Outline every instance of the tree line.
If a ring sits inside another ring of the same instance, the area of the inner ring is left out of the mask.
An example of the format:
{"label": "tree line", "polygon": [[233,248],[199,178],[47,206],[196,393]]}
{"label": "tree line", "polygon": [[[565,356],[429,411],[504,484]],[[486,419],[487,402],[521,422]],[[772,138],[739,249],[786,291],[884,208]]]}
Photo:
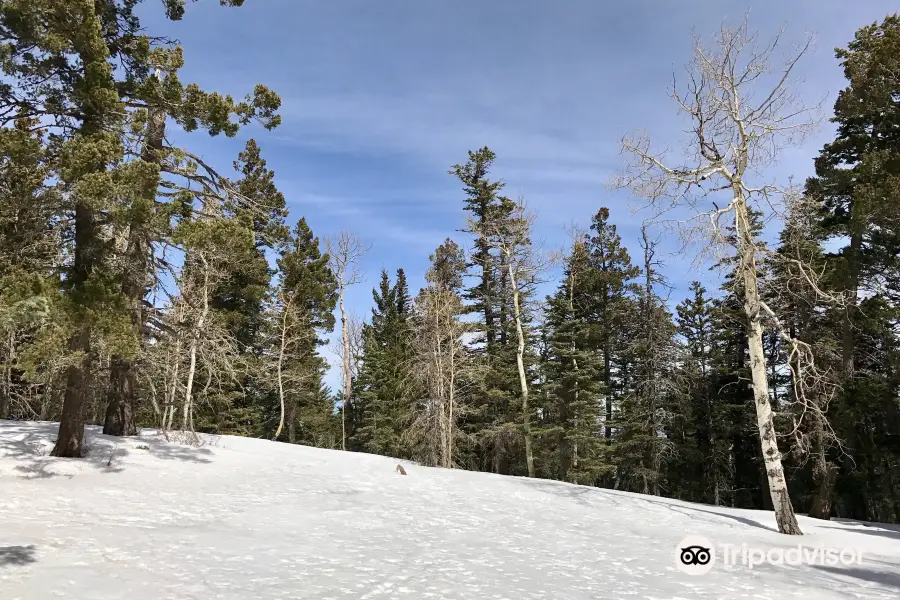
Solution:
{"label": "tree line", "polygon": [[[781,532],[800,534],[793,507],[814,516],[900,522],[900,227],[900,15],[862,28],[836,55],[847,79],[832,112],[837,134],[814,158],[815,174],[799,187],[780,189],[758,175],[817,121],[790,83],[805,47],[779,63],[779,41],[759,44],[745,22],[695,46],[694,59],[672,93],[691,134],[681,154],[660,153],[643,134],[622,139],[627,162],[611,186],[628,189],[648,206],[637,257],[628,253],[607,208],[599,208],[585,228],[572,227],[565,251],[545,252],[533,239],[534,215],[523,198],[510,199],[492,169],[496,154],[485,146],[448,170],[459,186],[466,219],[460,232],[433,250],[423,287],[413,294],[403,269],[379,274],[370,317],[360,320],[345,308],[347,288],[360,284],[367,244],[349,232],[320,241],[303,217],[293,223],[257,141],[251,138],[229,167],[208,163],[166,136],[173,129],[234,138],[243,127],[271,129],[280,125],[278,94],[259,84],[241,100],[179,79],[184,60],[179,45],[142,29],[134,0],[11,0],[0,5],[0,148],[0,418],[60,421],[54,456],[81,457],[85,423],[103,424],[104,434],[127,437],[148,426],[189,438],[199,432],[239,435],[398,457],[433,466],[548,478],[726,506],[774,509]],[[686,299],[673,298],[659,245],[662,235],[703,250],[723,278],[718,290],[693,282]],[[325,340],[337,328],[341,389],[326,387]],[[165,0],[165,15],[178,22],[186,9],[184,0]],[[781,226],[776,242],[767,245],[764,233],[774,222]],[[243,0],[219,0],[223,6],[239,7]],[[556,290],[541,298],[548,281]]]}

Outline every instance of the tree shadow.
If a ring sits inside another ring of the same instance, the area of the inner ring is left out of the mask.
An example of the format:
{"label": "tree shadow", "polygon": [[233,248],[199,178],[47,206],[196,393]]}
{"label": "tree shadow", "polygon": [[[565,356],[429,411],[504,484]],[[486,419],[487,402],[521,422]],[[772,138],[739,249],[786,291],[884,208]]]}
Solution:
{"label": "tree shadow", "polygon": [[[812,565],[813,568],[834,575],[847,577],[874,584],[895,590],[900,591],[900,572],[897,565],[885,563],[874,563],[871,565],[864,565],[856,567],[842,566]],[[874,567],[882,565],[886,569],[879,569]]]}
{"label": "tree shadow", "polygon": [[[166,440],[164,436],[152,430],[148,434],[128,437],[103,436],[98,426],[86,426],[84,441],[84,456],[80,459],[56,458],[49,455],[58,432],[58,424],[45,422],[22,422],[0,421],[0,458],[12,459],[15,464],[12,474],[17,477],[27,479],[44,479],[56,477],[73,477],[79,470],[78,465],[86,465],[104,473],[120,473],[126,470],[129,461],[123,459],[139,452],[146,452],[155,458],[166,460],[178,460],[206,464],[211,463],[213,453],[209,448],[184,444]],[[68,465],[75,465],[73,471]],[[4,473],[0,471],[0,479]]]}
{"label": "tree shadow", "polygon": [[[212,462],[212,458],[213,452],[207,448],[183,445],[172,442],[167,442],[162,440],[155,443],[145,444],[150,447],[146,451],[156,458],[167,460],[178,460],[204,464],[208,464]],[[137,440],[143,442],[153,439],[151,438],[134,438]]]}
{"label": "tree shadow", "polygon": [[875,525],[859,522],[849,521],[846,523],[856,525],[862,525],[862,527],[855,527],[851,528],[843,527],[838,527],[831,525],[818,525],[818,527],[826,529],[832,529],[852,533],[857,533],[900,540],[900,529],[895,529],[888,525],[882,524]]}
{"label": "tree shadow", "polygon": [[[582,504],[592,504],[587,500],[592,497],[602,496],[603,501],[617,506],[621,504],[614,497],[626,495],[633,500],[663,507],[674,512],[690,517],[697,513],[705,513],[722,519],[735,521],[741,524],[777,533],[777,529],[768,526],[749,518],[703,508],[699,505],[682,501],[674,501],[655,500],[640,494],[602,488],[597,488],[556,481],[532,479],[521,480],[528,486],[538,490],[573,499]],[[710,519],[703,519],[708,522],[716,522]]]}
{"label": "tree shadow", "polygon": [[[724,512],[720,512],[698,507],[702,505],[691,504],[688,506],[678,506],[670,503],[639,497],[637,499],[644,502],[665,506],[675,512],[689,516],[693,513],[704,513],[723,519],[735,521],[744,525],[757,528],[776,533],[778,533],[778,529],[763,524],[749,518]],[[704,519],[708,522],[715,522],[714,520]]]}
{"label": "tree shadow", "polygon": [[[70,461],[49,456],[58,426],[50,423],[17,423],[5,422],[0,430],[0,457],[11,459],[15,462],[13,475],[26,479],[43,479],[61,476],[73,477],[71,473],[59,472],[55,470],[61,461]],[[105,472],[120,472],[121,468],[112,464],[110,460],[112,448],[107,452],[107,457],[102,457],[103,447],[97,447],[86,434],[85,439],[85,457],[77,461],[82,464],[87,464]]]}
{"label": "tree shadow", "polygon": [[580,504],[585,505],[590,505],[594,503],[589,500],[602,496],[604,502],[617,506],[621,505],[614,497],[613,491],[602,488],[596,488],[559,481],[542,479],[520,478],[520,481],[526,485],[539,491],[574,500]]}
{"label": "tree shadow", "polygon": [[31,545],[27,546],[12,546],[0,547],[0,567],[9,566],[23,566],[37,561],[35,557],[36,551],[35,546]]}

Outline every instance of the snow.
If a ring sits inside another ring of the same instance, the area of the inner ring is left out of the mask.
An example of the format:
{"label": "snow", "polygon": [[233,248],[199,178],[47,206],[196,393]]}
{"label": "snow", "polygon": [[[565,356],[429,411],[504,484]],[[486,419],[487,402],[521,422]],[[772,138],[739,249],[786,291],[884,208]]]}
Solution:
{"label": "snow", "polygon": [[[547,481],[421,467],[403,461],[408,476],[397,475],[395,459],[225,436],[205,436],[201,447],[169,442],[152,430],[120,441],[88,428],[89,457],[80,461],[48,457],[57,424],[0,421],[0,598],[30,600],[61,598],[152,600],[231,599],[471,599],[475,600],[580,599],[817,599],[858,598],[870,600],[900,598],[900,527],[800,518],[803,539],[777,534],[772,513],[710,506]],[[700,535],[720,544],[744,544],[765,549],[797,546],[852,548],[864,553],[861,565],[716,566],[706,575],[686,575],[675,568],[675,546],[688,535]]]}

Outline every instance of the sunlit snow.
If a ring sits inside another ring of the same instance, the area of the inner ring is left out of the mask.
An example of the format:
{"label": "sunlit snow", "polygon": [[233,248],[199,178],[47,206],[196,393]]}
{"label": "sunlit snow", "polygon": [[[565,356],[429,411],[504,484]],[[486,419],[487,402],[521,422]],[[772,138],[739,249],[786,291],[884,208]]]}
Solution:
{"label": "sunlit snow", "polygon": [[[900,527],[801,518],[802,539],[775,533],[773,513],[724,508],[546,481],[422,467],[404,462],[408,476],[398,475],[394,459],[226,436],[205,436],[201,447],[167,441],[151,430],[136,438],[110,439],[88,428],[89,457],[81,461],[47,457],[56,432],[56,424],[0,421],[0,600],[66,598],[91,600],[332,599],[653,599],[900,599]],[[761,549],[797,547],[851,548],[863,554],[860,565],[726,566],[717,563],[707,575],[691,576],[676,570],[676,544],[688,535],[704,536],[716,544],[744,544]]]}

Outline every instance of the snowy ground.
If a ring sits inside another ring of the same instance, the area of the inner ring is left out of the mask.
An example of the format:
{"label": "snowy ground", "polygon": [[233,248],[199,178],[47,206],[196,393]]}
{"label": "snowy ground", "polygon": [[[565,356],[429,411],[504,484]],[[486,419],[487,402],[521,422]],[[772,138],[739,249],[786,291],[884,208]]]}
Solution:
{"label": "snowy ground", "polygon": [[[89,457],[81,461],[48,458],[57,425],[0,421],[0,598],[37,600],[64,597],[89,600],[294,599],[629,599],[877,599],[900,598],[900,528],[799,519],[806,535],[800,540],[775,533],[772,513],[721,508],[564,484],[406,465],[407,477],[394,473],[397,460],[231,437],[211,437],[199,448],[167,442],[152,432],[119,441],[88,431]],[[717,543],[747,544],[765,549],[798,544],[862,550],[861,566],[716,566],[707,575],[690,576],[675,569],[675,545],[688,534],[705,536]]]}

